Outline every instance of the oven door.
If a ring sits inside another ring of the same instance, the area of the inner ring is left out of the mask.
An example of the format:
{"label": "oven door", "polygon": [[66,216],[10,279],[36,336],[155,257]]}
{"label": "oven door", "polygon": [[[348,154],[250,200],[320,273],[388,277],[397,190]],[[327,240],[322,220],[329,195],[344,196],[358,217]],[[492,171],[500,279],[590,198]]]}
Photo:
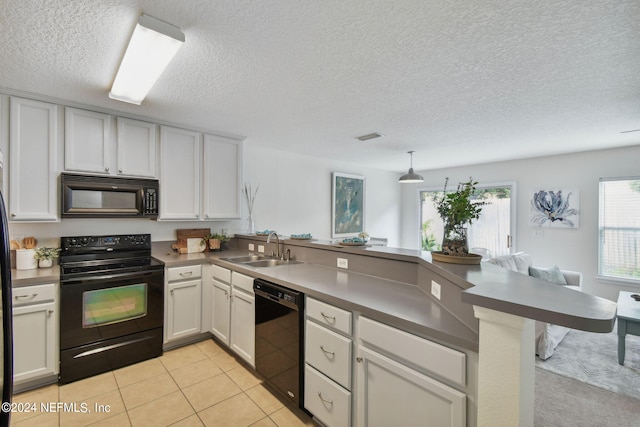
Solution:
{"label": "oven door", "polygon": [[127,273],[73,280],[64,280],[61,285],[60,345],[63,350],[163,327],[164,283],[164,271],[160,269],[151,271]]}

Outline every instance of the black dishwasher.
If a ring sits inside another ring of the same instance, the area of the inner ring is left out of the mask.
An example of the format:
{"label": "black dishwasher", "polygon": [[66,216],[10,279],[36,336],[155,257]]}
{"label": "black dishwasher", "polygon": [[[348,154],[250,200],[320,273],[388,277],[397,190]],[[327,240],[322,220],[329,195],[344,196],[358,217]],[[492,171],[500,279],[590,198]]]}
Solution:
{"label": "black dishwasher", "polygon": [[304,360],[303,356],[304,340],[304,294],[261,279],[254,279],[255,303],[255,352],[256,370],[266,378],[269,383],[302,408],[304,404],[303,393],[304,389],[303,374]]}

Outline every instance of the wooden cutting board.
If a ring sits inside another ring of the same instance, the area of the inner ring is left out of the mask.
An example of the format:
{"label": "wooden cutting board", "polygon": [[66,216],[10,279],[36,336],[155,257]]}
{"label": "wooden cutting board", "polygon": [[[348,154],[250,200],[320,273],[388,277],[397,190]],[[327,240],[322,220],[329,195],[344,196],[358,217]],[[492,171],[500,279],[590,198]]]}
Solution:
{"label": "wooden cutting board", "polygon": [[192,238],[203,238],[212,232],[208,228],[201,228],[197,229],[177,229],[176,232],[178,240]]}
{"label": "wooden cutting board", "polygon": [[199,229],[176,229],[177,239],[177,243],[172,245],[172,248],[177,250],[181,253],[189,253],[188,246],[188,239],[197,238],[202,239],[210,233],[210,229],[206,228]]}

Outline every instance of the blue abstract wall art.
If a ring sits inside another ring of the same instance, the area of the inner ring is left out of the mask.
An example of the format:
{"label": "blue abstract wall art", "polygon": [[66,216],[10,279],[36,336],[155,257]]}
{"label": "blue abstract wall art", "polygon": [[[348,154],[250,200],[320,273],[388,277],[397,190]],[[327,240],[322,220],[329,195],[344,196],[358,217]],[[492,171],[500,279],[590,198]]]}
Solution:
{"label": "blue abstract wall art", "polygon": [[579,228],[579,192],[572,190],[541,190],[534,192],[531,201],[531,208],[530,225],[534,227],[569,228]]}
{"label": "blue abstract wall art", "polygon": [[365,180],[363,176],[345,174],[334,172],[333,174],[332,195],[333,199],[332,204],[332,237],[342,237],[355,236],[364,230],[365,183]]}

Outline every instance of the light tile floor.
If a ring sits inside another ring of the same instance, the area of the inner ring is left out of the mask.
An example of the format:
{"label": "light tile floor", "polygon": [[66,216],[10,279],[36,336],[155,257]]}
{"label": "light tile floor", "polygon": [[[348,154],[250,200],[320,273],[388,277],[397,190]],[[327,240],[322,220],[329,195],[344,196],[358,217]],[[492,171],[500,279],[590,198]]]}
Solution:
{"label": "light tile floor", "polygon": [[62,386],[52,385],[18,394],[13,397],[15,408],[23,411],[12,413],[12,426],[20,427],[35,426],[43,427],[54,426],[70,427],[79,426],[184,426],[222,426],[291,427],[316,425],[310,417],[264,384],[260,377],[211,339],[163,353],[161,357]]}

